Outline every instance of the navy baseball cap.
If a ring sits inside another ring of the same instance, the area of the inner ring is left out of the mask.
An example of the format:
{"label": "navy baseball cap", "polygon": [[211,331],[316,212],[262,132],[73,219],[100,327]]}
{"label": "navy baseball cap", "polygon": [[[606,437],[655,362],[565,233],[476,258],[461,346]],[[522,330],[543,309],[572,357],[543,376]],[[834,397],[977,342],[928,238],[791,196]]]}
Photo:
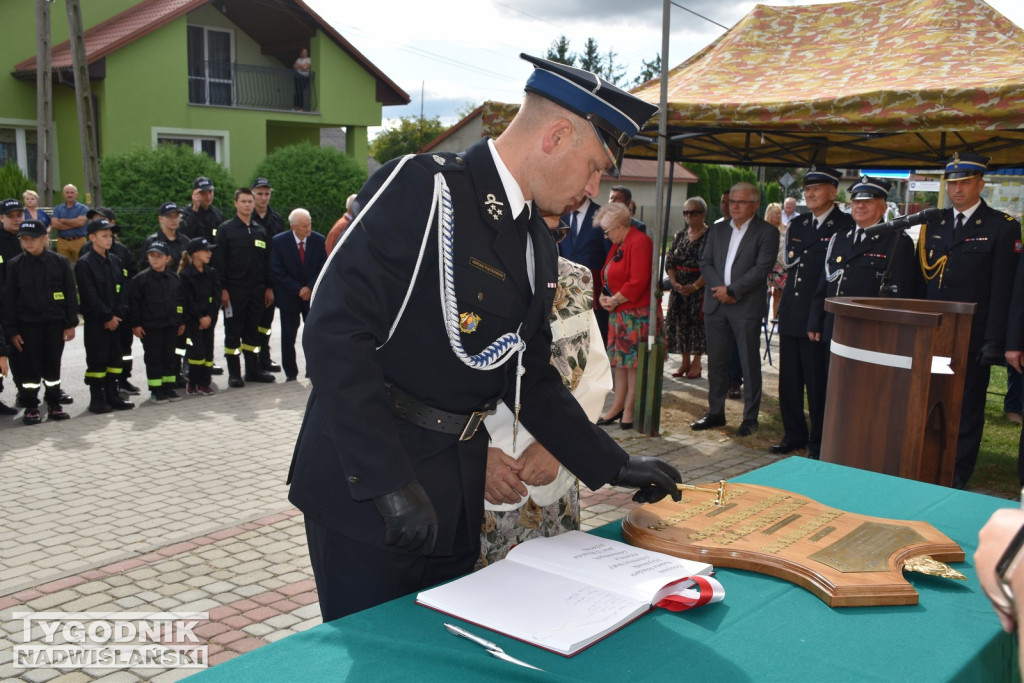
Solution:
{"label": "navy baseball cap", "polygon": [[0,202],[0,215],[6,215],[18,211],[24,211],[24,208],[20,201],[14,198],[6,199]]}
{"label": "navy baseball cap", "polygon": [[803,181],[804,186],[827,183],[837,187],[841,177],[841,172],[832,168],[811,166],[805,175]]}
{"label": "navy baseball cap", "polygon": [[974,153],[965,152],[963,153],[956,153],[947,161],[944,174],[947,181],[959,181],[977,175],[982,175],[986,172],[990,157]]}
{"label": "navy baseball cap", "polygon": [[270,181],[266,178],[262,177],[257,177],[253,182],[250,189],[255,189],[259,187],[264,187],[272,189]]}
{"label": "navy baseball cap", "polygon": [[169,255],[170,251],[168,245],[161,241],[155,241],[149,245],[146,251],[147,254],[151,252],[156,252],[160,253],[164,255]]}
{"label": "navy baseball cap", "polygon": [[582,117],[590,123],[613,163],[610,174],[618,178],[623,152],[630,141],[658,111],[658,107],[624,91],[593,73],[522,53],[520,57],[534,65],[535,69],[527,81],[525,90],[543,97]]}
{"label": "navy baseball cap", "polygon": [[92,234],[95,232],[102,230],[109,230],[113,231],[114,228],[106,218],[98,218],[90,221],[86,224],[86,229],[88,234]]}
{"label": "navy baseball cap", "polygon": [[203,176],[199,176],[194,180],[193,185],[193,189],[198,189],[202,191],[212,191],[215,189],[213,184],[211,180],[207,177]]}
{"label": "navy baseball cap", "polygon": [[109,208],[101,206],[89,209],[86,215],[87,219],[91,220],[98,216],[112,221],[115,217],[113,211]]}
{"label": "navy baseball cap", "polygon": [[181,210],[176,203],[172,202],[165,202],[160,206],[159,211],[159,216],[165,216],[172,213],[176,212],[180,214]]}
{"label": "navy baseball cap", "polygon": [[888,197],[892,184],[884,179],[863,175],[861,179],[850,188],[851,200],[884,199]]}
{"label": "navy baseball cap", "polygon": [[198,237],[189,241],[186,247],[188,253],[193,254],[199,251],[205,250],[206,251],[211,251],[216,248],[216,244],[210,242],[204,237]]}
{"label": "navy baseball cap", "polygon": [[27,220],[21,222],[19,225],[18,236],[40,237],[47,235],[47,229],[45,224],[37,220]]}

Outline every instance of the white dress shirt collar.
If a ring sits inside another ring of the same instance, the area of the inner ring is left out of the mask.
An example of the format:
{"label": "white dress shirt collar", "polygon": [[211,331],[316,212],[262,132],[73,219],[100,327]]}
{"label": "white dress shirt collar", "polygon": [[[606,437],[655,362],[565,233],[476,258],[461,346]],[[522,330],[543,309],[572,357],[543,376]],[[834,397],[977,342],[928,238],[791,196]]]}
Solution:
{"label": "white dress shirt collar", "polygon": [[496,150],[493,140],[488,139],[487,144],[507,198],[512,219],[515,220],[520,214],[524,206],[532,213],[532,201],[528,202],[525,198],[520,187]]}

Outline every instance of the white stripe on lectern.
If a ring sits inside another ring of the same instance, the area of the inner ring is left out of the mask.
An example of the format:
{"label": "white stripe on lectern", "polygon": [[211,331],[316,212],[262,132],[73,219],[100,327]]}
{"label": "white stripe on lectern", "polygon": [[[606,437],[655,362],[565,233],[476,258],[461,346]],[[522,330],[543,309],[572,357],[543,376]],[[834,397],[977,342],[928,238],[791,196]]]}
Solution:
{"label": "white stripe on lectern", "polygon": [[[912,364],[912,358],[908,356],[886,353],[855,348],[839,343],[833,339],[831,343],[831,352],[839,356],[862,362],[910,370]],[[931,369],[931,374],[953,374],[950,357],[936,356],[932,358]]]}

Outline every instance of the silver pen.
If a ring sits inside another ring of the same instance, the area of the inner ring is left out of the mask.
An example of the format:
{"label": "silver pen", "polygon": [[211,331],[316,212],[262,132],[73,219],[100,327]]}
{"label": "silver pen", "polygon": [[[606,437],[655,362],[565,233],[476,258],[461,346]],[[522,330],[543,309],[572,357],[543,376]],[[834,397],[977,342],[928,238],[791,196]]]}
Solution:
{"label": "silver pen", "polygon": [[484,648],[490,655],[496,658],[528,668],[540,671],[544,670],[506,654],[503,649],[494,643],[469,632],[457,626],[447,623],[443,623],[444,627],[451,633],[456,636],[469,640]]}

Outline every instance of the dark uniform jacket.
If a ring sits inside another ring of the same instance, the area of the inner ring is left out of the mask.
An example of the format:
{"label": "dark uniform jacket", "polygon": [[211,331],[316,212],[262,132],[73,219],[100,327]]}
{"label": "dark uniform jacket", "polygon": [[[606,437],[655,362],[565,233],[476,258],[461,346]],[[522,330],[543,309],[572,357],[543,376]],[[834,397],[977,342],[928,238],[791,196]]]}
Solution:
{"label": "dark uniform jacket", "polygon": [[989,207],[983,199],[980,205],[960,231],[954,231],[956,211],[950,208],[943,210],[939,219],[923,226],[919,240],[919,255],[926,264],[935,265],[943,256],[948,257],[944,267],[926,282],[926,299],[978,303],[972,322],[969,350],[974,353],[989,345],[991,357],[1001,357],[1005,346],[1010,298],[1020,251],[1021,224],[1007,214]]}
{"label": "dark uniform jacket", "polygon": [[217,249],[213,253],[212,262],[223,279],[222,286],[255,287],[268,288],[272,286],[270,255],[270,240],[265,229],[254,217],[248,226],[236,216],[230,220],[225,222],[218,228],[216,240]]}
{"label": "dark uniform jacket", "polygon": [[142,262],[146,264],[147,260],[146,254],[149,247],[155,242],[162,242],[167,245],[171,258],[168,268],[176,273],[188,241],[179,231],[176,235],[174,240],[171,240],[160,230],[150,235],[143,241],[142,248]]}
{"label": "dark uniform jacket", "polygon": [[11,233],[0,227],[0,308],[3,304],[3,291],[6,274],[6,268],[8,263],[23,252],[18,238],[16,233]]}
{"label": "dark uniform jacket", "polygon": [[204,237],[214,243],[218,228],[225,220],[223,213],[215,205],[207,209],[200,207],[194,212],[190,204],[181,209],[181,219],[178,232],[191,239],[198,237]]}
{"label": "dark uniform jacket", "polygon": [[81,257],[75,265],[75,275],[78,286],[80,301],[80,311],[86,322],[106,323],[114,317],[126,320],[128,312],[127,287],[121,264],[117,257],[108,252],[105,258],[92,251]]}
{"label": "dark uniform jacket", "polygon": [[[137,261],[129,248],[115,239],[109,251],[112,254],[120,261],[122,268],[122,273],[129,284],[131,280],[138,272]],[[88,252],[93,251],[93,247],[92,242],[86,241],[81,248],[79,254],[79,258]]]}
{"label": "dark uniform jacket", "polygon": [[143,329],[177,327],[182,324],[184,308],[180,283],[176,274],[167,269],[160,272],[147,268],[139,273],[133,278],[129,295],[129,310],[128,323],[130,327],[141,326]]}
{"label": "dark uniform jacket", "polygon": [[197,321],[200,317],[209,316],[216,321],[220,308],[222,285],[218,272],[208,263],[201,272],[192,265],[182,270],[179,274],[179,279],[181,283],[185,320],[190,321]]}
{"label": "dark uniform jacket", "polygon": [[[516,224],[485,139],[471,147],[464,155],[426,154],[415,157],[348,230],[320,276],[302,341],[313,387],[293,457],[289,500],[307,515],[332,531],[384,549],[384,523],[371,499],[419,480],[439,516],[436,555],[451,553],[459,513],[464,510],[469,527],[463,545],[478,537],[482,518],[487,439],[484,427],[470,440],[458,442],[458,436],[423,429],[394,416],[384,383],[389,382],[434,408],[463,413],[479,409],[496,396],[514,405],[515,358],[496,370],[482,371],[467,367],[453,354],[442,320],[439,295],[436,218],[430,234],[411,298],[391,339],[386,341],[407,292],[430,211],[436,173],[443,173],[451,189],[455,229],[453,262],[458,311],[480,316],[475,331],[459,334],[468,354],[476,354],[503,334],[519,330],[527,344],[522,382],[522,424],[590,488],[602,486],[618,472],[628,456],[601,430],[591,424],[550,363],[550,330],[547,325],[557,281],[556,246],[536,209],[528,223],[535,254],[535,294],[530,291],[525,260],[526,230]],[[365,208],[396,165],[390,162],[373,176],[357,197]]]}
{"label": "dark uniform jacket", "polygon": [[811,308],[824,268],[825,257],[831,237],[838,232],[854,228],[855,224],[850,215],[834,206],[817,228],[813,227],[814,216],[810,213],[801,214],[792,220],[787,229],[783,248],[784,262],[787,266],[787,277],[780,304],[778,322],[780,335],[806,337]]}
{"label": "dark uniform jacket", "polygon": [[268,205],[268,209],[266,214],[261,217],[255,209],[252,218],[256,221],[263,225],[268,235],[271,239],[282,232],[290,230],[290,226],[280,213]]}
{"label": "dark uniform jacket", "polygon": [[78,295],[71,267],[66,257],[46,249],[37,257],[24,252],[7,263],[3,307],[3,323],[9,335],[21,334],[21,326],[25,323],[35,323],[55,321],[62,321],[65,329],[76,327],[78,323]]}
{"label": "dark uniform jacket", "polygon": [[[919,298],[922,287],[920,273],[915,261],[913,242],[905,232],[867,237],[859,245],[855,245],[857,230],[855,225],[849,229],[835,234],[832,239],[825,266],[820,274],[807,325],[807,331],[825,333],[825,337],[831,337],[831,324],[826,330],[825,299],[829,297],[879,297],[882,280],[882,275],[889,266],[891,260],[890,283],[894,288],[886,296],[892,298]],[[827,274],[841,273],[832,283],[826,280]]]}

